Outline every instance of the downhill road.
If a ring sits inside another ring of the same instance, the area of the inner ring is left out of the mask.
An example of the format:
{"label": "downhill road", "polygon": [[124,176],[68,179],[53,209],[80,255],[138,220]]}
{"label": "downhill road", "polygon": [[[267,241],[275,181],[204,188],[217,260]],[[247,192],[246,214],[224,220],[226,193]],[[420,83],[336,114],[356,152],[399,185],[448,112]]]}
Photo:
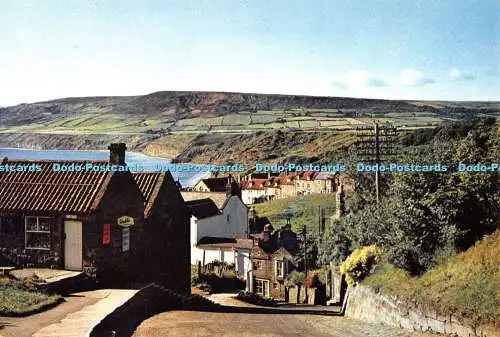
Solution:
{"label": "downhill road", "polygon": [[381,325],[365,323],[336,315],[332,312],[317,313],[307,310],[302,313],[298,310],[290,310],[286,308],[266,308],[250,305],[231,298],[229,295],[219,294],[210,296],[211,300],[224,306],[224,311],[174,311],[161,313],[142,322],[133,334],[134,337],[154,337],[183,336],[190,337],[213,336],[235,336],[240,337],[257,336],[270,337],[281,336],[292,337],[297,336],[324,337],[429,337],[434,335],[409,331]]}

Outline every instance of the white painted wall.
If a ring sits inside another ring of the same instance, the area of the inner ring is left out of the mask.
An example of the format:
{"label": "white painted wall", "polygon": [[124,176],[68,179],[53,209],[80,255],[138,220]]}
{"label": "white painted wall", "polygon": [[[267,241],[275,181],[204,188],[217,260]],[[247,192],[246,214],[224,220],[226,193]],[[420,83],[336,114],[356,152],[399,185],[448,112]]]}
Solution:
{"label": "white painted wall", "polygon": [[260,197],[264,197],[267,195],[265,189],[258,189],[260,190],[254,189],[245,189],[243,190],[242,191],[242,199],[243,201],[246,205],[253,204],[255,199],[262,198]]}
{"label": "white painted wall", "polygon": [[[196,247],[197,242],[204,236],[211,237],[227,238],[244,237],[248,236],[248,209],[238,196],[231,196],[222,210],[222,214],[207,218],[201,219],[192,216],[190,221],[191,239],[191,264],[195,264],[199,261],[203,261],[203,251]],[[205,264],[215,260],[220,261],[220,256],[218,252],[205,252]],[[234,263],[234,255],[231,251],[231,256],[224,256],[225,261],[229,263]]]}
{"label": "white painted wall", "polygon": [[196,265],[199,260],[203,263],[203,255],[205,252],[205,263],[207,264],[215,261],[224,262],[230,264],[234,263],[236,268],[237,274],[240,279],[246,280],[248,271],[251,270],[251,266],[250,249],[242,248],[238,248],[234,251],[231,249],[220,249],[216,248],[212,249],[201,249],[195,246],[191,250],[191,263]]}
{"label": "white painted wall", "polygon": [[192,217],[191,222],[191,243],[192,245],[198,242],[203,236],[216,237],[233,238],[237,236],[241,237],[248,235],[248,209],[242,201],[237,196],[232,196],[222,210],[222,214],[207,218],[199,219]]}

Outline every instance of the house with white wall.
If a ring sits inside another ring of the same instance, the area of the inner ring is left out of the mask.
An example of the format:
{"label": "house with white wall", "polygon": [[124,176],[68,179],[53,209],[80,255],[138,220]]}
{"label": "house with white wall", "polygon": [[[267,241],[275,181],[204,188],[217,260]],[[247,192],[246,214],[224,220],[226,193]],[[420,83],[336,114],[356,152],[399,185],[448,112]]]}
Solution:
{"label": "house with white wall", "polygon": [[[203,199],[186,201],[186,204],[190,210],[191,214],[190,224],[191,246],[191,264],[196,264],[199,262],[206,264],[215,261],[226,262],[230,264],[234,262],[237,268],[239,263],[241,269],[241,277],[246,279],[246,272],[243,271],[243,266],[250,263],[250,248],[246,249],[244,246],[238,247],[244,241],[236,241],[242,239],[247,239],[249,234],[248,209],[239,196],[234,193],[229,195],[220,210],[214,202],[214,201],[208,198]],[[221,246],[218,244],[229,244]]]}

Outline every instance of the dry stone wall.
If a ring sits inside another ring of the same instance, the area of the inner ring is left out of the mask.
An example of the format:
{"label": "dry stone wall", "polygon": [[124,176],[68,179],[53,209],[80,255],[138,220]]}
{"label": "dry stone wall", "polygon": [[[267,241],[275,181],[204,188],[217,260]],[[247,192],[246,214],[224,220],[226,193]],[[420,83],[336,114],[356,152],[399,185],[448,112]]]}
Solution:
{"label": "dry stone wall", "polygon": [[429,331],[461,337],[479,336],[486,337],[496,337],[500,336],[500,331],[494,327],[484,326],[473,329],[466,322],[460,321],[455,317],[451,316],[443,316],[436,313],[425,311],[417,306],[401,301],[395,296],[380,293],[376,293],[373,289],[367,286],[359,285],[355,287],[349,288],[345,316],[373,323],[380,323],[412,330],[417,331]]}

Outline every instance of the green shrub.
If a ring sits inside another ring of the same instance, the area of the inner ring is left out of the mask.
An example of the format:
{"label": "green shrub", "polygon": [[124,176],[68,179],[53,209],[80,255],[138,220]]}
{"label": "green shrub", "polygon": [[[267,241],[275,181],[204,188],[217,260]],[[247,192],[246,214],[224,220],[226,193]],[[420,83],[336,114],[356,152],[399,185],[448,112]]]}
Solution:
{"label": "green shrub", "polygon": [[304,285],[306,280],[306,278],[305,273],[294,270],[290,274],[289,273],[285,279],[285,284],[288,286],[297,286]]}
{"label": "green shrub", "polygon": [[213,292],[218,292],[228,290],[239,290],[245,288],[245,282],[239,279],[234,275],[230,274],[224,275],[220,275],[213,273],[204,273],[199,276],[195,276],[191,278],[191,285],[199,288],[204,291]]}
{"label": "green shrub", "polygon": [[350,256],[342,263],[340,267],[341,273],[346,276],[346,281],[349,286],[354,286],[356,282],[363,280],[371,271],[372,267],[379,261],[381,254],[381,249],[374,245],[370,245],[354,250]]}

